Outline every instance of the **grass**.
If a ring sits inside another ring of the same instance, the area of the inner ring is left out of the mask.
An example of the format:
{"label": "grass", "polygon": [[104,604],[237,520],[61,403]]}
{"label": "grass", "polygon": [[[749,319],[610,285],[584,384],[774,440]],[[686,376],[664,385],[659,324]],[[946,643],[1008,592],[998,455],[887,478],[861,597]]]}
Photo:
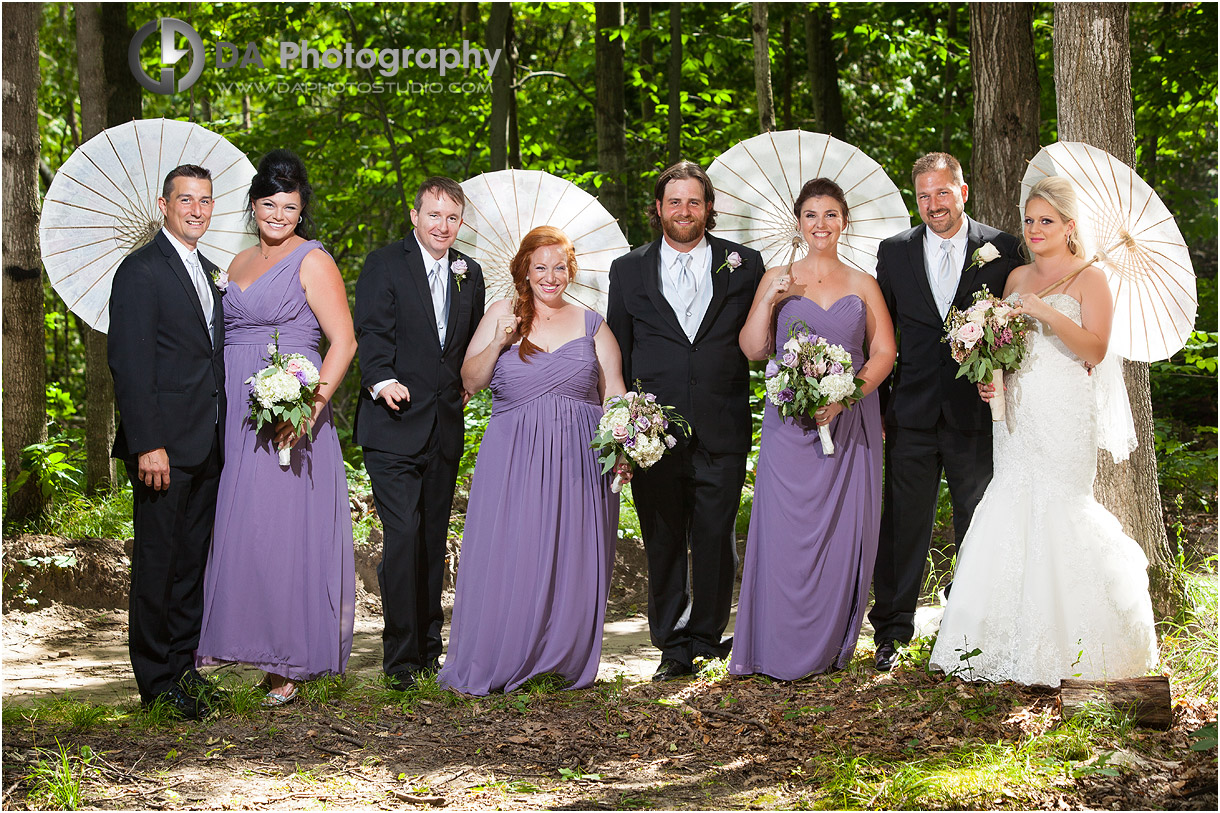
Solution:
{"label": "grass", "polygon": [[131,486],[127,485],[120,490],[93,497],[76,496],[51,504],[43,515],[31,522],[24,528],[5,529],[5,534],[21,531],[73,539],[88,538],[127,539],[133,535]]}
{"label": "grass", "polygon": [[39,749],[44,756],[38,760],[26,778],[30,786],[29,799],[36,802],[38,806],[61,810],[79,810],[85,800],[82,789],[83,778],[92,759],[92,751],[86,746],[81,747],[75,756],[56,738],[57,750]]}
{"label": "grass", "polygon": [[1213,703],[1217,701],[1217,654],[1218,648],[1217,625],[1218,616],[1217,609],[1218,588],[1215,556],[1205,562],[1200,572],[1186,572],[1184,582],[1186,589],[1186,605],[1174,619],[1159,624],[1161,643],[1162,665],[1175,675],[1175,685],[1178,693],[1201,694]]}

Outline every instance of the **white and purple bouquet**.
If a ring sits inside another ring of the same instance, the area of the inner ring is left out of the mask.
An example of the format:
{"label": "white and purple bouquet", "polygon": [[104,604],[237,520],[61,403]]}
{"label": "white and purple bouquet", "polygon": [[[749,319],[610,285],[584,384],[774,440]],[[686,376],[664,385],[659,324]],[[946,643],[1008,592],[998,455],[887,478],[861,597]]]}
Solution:
{"label": "white and purple bouquet", "polygon": [[[318,368],[307,358],[300,353],[281,354],[278,347],[278,330],[273,335],[273,341],[267,345],[269,356],[266,360],[269,364],[244,382],[251,386],[250,398],[251,410],[250,417],[257,431],[261,431],[264,426],[286,420],[295,427],[304,426],[308,436],[312,439],[312,427],[308,422],[321,383]],[[278,449],[278,459],[281,467],[288,468],[291,456],[291,446]]]}
{"label": "white and purple bouquet", "polygon": [[[689,430],[689,425],[676,411],[675,407],[658,404],[655,394],[643,392],[641,383],[637,382],[637,390],[606,399],[597,432],[590,445],[595,450],[604,475],[613,468],[621,456],[640,468],[649,468],[676,445],[676,439],[669,431],[671,423]],[[616,472],[611,491],[618,494],[622,484],[621,476]]]}
{"label": "white and purple bouquet", "polygon": [[956,377],[965,377],[973,383],[991,383],[995,385],[996,395],[990,402],[993,420],[998,421],[1004,419],[1003,372],[1017,370],[1026,352],[1029,323],[1025,316],[1013,312],[1020,302],[1015,294],[1006,300],[993,296],[985,286],[974,295],[974,303],[965,310],[951,309],[945,321],[946,334],[942,341],[949,342],[951,357],[960,364]]}
{"label": "white and purple bouquet", "polygon": [[[790,325],[788,339],[777,353],[768,360],[765,372],[767,397],[782,417],[812,417],[818,409],[833,403],[842,403],[846,409],[863,397],[861,387],[864,382],[856,377],[850,353],[841,345],[829,343],[824,337],[819,336],[802,320]],[[834,455],[834,447],[827,425],[819,425],[818,430],[825,455]]]}

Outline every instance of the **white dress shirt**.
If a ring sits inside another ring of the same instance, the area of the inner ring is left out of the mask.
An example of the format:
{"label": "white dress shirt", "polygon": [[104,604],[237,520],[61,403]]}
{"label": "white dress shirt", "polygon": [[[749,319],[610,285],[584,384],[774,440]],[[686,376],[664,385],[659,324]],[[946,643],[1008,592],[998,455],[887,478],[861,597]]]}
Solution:
{"label": "white dress shirt", "polygon": [[712,296],[712,280],[711,275],[712,251],[705,235],[689,253],[691,257],[690,267],[695,277],[696,288],[694,298],[689,304],[679,300],[679,279],[682,272],[681,254],[662,237],[660,251],[660,280],[662,293],[673,309],[688,339],[693,342],[694,338],[710,304]]}
{"label": "white dress shirt", "polygon": [[929,228],[925,230],[923,245],[926,272],[932,293],[942,318],[946,317],[955,296],[957,287],[960,282],[962,270],[966,263],[968,228],[969,217],[964,216],[957,232],[949,238],[951,245],[950,249],[952,274],[948,285],[942,289],[939,275],[943,237],[934,232]]}
{"label": "white dress shirt", "polygon": [[168,230],[163,227],[160,231],[167,236],[179,255],[191,279],[200,302],[205,319],[209,340],[213,341],[214,315],[214,302],[212,294],[212,285],[206,274],[198,257],[197,249],[191,249],[186,246]]}

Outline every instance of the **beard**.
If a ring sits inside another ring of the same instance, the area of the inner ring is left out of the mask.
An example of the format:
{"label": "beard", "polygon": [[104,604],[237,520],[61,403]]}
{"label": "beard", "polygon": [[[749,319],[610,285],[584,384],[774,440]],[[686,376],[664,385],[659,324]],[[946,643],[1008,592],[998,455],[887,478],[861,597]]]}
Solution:
{"label": "beard", "polygon": [[673,219],[669,219],[662,217],[661,222],[663,233],[672,241],[678,243],[689,243],[697,241],[705,231],[706,218],[696,219],[689,223],[680,223]]}

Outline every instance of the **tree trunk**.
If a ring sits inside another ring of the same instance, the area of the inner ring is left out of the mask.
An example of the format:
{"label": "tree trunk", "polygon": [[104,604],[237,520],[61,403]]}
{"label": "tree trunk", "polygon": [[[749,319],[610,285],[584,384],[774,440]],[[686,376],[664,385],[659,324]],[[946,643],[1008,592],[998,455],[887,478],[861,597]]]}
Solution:
{"label": "tree trunk", "polygon": [[595,3],[596,127],[599,171],[604,174],[598,197],[609,213],[626,227],[627,199],[624,173],[626,168],[626,133],[624,95],[624,65],[625,43],[620,35],[611,40],[610,29],[621,29],[624,24],[624,8],[622,3]]}
{"label": "tree trunk", "polygon": [[[38,232],[38,169],[40,145],[37,117],[40,80],[38,34],[43,11],[40,2],[7,5],[3,18],[2,110],[3,130],[3,289],[3,451],[6,487],[22,473],[21,452],[25,446],[46,440],[45,363],[42,278]],[[7,515],[22,519],[40,512],[43,500],[37,483],[31,478],[8,496]]]}
{"label": "tree trunk", "polygon": [[[488,142],[490,155],[490,172],[509,168],[508,141],[510,102],[513,78],[507,60],[502,58],[491,78],[492,95]],[[507,53],[508,35],[512,10],[509,2],[494,2],[491,7],[487,28],[487,49],[494,53],[499,48],[502,55]]]}
{"label": "tree trunk", "polygon": [[782,22],[781,39],[781,47],[783,55],[783,70],[781,80],[781,112],[783,124],[785,130],[793,129],[792,96],[793,73],[792,62],[792,36],[791,15],[786,11]]}
{"label": "tree trunk", "polygon": [[805,21],[807,68],[813,106],[815,130],[842,139],[845,134],[845,124],[833,40],[833,24],[827,3],[818,2],[806,12]]}
{"label": "tree trunk", "polygon": [[683,57],[682,36],[681,3],[675,2],[670,3],[670,51],[668,69],[668,138],[667,142],[668,164],[673,165],[682,159],[681,146],[682,113],[681,104],[681,90]]}
{"label": "tree trunk", "polygon": [[1136,724],[1147,728],[1167,730],[1171,727],[1173,718],[1171,688],[1168,678],[1161,675],[1110,681],[1095,681],[1076,679],[1062,679],[1059,686],[1062,720],[1068,720],[1087,707],[1101,703],[1129,712]]}
{"label": "tree trunk", "polygon": [[775,119],[770,66],[768,19],[768,7],[766,2],[753,2],[752,28],[754,59],[754,72],[760,133],[775,130]]}
{"label": "tree trunk", "polygon": [[[1134,121],[1130,71],[1129,10],[1127,4],[1068,2],[1054,6],[1054,65],[1059,139],[1066,141],[1081,141],[1105,150],[1130,166],[1135,164]],[[1149,561],[1149,576],[1154,608],[1159,618],[1172,615],[1183,599],[1183,586],[1173,567],[1174,562],[1164,524],[1153,442],[1153,425],[1148,364],[1125,361],[1125,377],[1139,444],[1128,461],[1115,465],[1107,453],[1100,453],[1095,490],[1098,500],[1119,518],[1126,532],[1139,542]]]}
{"label": "tree trunk", "polygon": [[980,221],[1013,234],[1021,234],[1021,214],[1015,204],[1020,200],[1020,185],[1027,163],[1039,150],[1040,95],[1032,31],[1033,6],[1025,3],[970,3],[970,53],[974,92],[974,131],[971,176],[978,183],[970,190],[973,215]]}
{"label": "tree trunk", "polygon": [[652,90],[655,84],[656,73],[655,68],[655,41],[652,30],[652,9],[650,3],[638,3],[638,36],[640,44],[639,51],[639,68],[643,86],[641,93],[641,123],[648,123],[655,115],[655,103]]}
{"label": "tree trunk", "polygon": [[[952,54],[951,44],[946,50],[943,79],[941,129],[941,152],[951,153],[952,129],[954,102],[957,80],[957,64]],[[949,2],[947,13],[946,36],[948,42],[953,43],[957,38],[958,27],[957,23],[958,11],[957,4]],[[979,140],[976,132],[975,143]],[[973,48],[971,52],[973,58]]]}
{"label": "tree trunk", "polygon": [[511,168],[522,169],[521,142],[518,121],[518,105],[516,79],[516,68],[518,61],[518,53],[516,44],[514,19],[510,13],[508,17],[505,47],[503,58],[507,65],[509,84],[508,141],[508,163]]}

